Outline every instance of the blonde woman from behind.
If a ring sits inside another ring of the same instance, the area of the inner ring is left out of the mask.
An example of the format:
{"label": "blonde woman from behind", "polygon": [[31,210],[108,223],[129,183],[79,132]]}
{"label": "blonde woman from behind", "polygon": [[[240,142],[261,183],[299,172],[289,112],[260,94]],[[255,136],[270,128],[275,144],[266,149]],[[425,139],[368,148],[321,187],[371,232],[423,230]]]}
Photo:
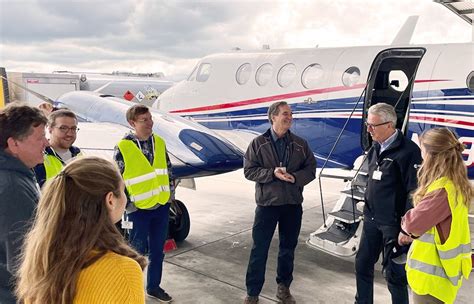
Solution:
{"label": "blonde woman from behind", "polygon": [[107,160],[96,157],[82,157],[65,166],[59,175],[47,182],[38,205],[37,213],[32,227],[25,241],[23,254],[17,276],[17,298],[26,303],[85,303],[89,304],[100,303],[145,303],[142,270],[146,265],[146,259],[128,246],[114,224],[120,219],[124,211],[126,200],[122,178],[116,167]]}
{"label": "blonde woman from behind", "polygon": [[419,186],[415,192],[413,198],[414,208],[407,212],[401,222],[402,231],[399,236],[399,244],[408,244],[413,240],[408,256],[406,268],[408,281],[413,293],[414,303],[453,303],[464,279],[468,279],[472,267],[471,254],[471,244],[468,219],[468,210],[474,191],[467,177],[467,172],[462,157],[463,146],[448,128],[435,128],[424,132],[420,138],[423,163],[418,173]]}

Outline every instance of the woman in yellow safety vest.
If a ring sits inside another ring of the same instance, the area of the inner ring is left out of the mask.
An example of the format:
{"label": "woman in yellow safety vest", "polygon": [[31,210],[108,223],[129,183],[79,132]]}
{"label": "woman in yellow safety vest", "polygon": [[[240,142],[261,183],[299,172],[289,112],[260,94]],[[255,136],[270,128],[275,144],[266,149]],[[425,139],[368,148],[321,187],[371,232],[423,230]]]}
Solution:
{"label": "woman in yellow safety vest", "polygon": [[462,153],[464,147],[450,130],[446,128],[435,128],[424,132],[420,138],[421,151],[424,161],[418,173],[419,185],[413,196],[414,208],[408,211],[402,219],[399,240],[399,244],[407,244],[413,241],[408,256],[406,267],[408,282],[413,292],[414,303],[453,303],[464,278],[468,279],[472,267],[471,254],[471,244],[468,219],[468,211],[470,202],[474,195],[474,190],[468,179],[466,167],[463,162]]}

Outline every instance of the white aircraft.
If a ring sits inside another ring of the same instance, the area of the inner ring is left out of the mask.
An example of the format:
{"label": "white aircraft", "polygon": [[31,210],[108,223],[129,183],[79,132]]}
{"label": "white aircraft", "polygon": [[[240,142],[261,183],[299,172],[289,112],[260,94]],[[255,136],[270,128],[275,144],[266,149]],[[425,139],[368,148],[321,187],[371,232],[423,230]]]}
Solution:
{"label": "white aircraft", "polygon": [[[357,251],[362,227],[361,223],[365,173],[359,157],[371,146],[371,139],[363,124],[369,107],[379,102],[391,103],[396,109],[398,120],[397,126],[415,141],[420,133],[427,129],[439,126],[451,127],[459,136],[459,140],[468,147],[464,152],[464,159],[470,179],[474,179],[474,86],[473,43],[414,45],[409,44],[418,17],[410,17],[401,29],[391,45],[387,46],[264,50],[256,51],[236,51],[206,56],[199,61],[187,79],[166,90],[153,105],[162,111],[181,115],[216,130],[244,149],[255,135],[264,132],[269,126],[266,113],[269,105],[277,101],[288,101],[293,111],[293,130],[308,141],[322,169],[319,177],[334,177],[350,180],[323,226],[311,235],[307,244],[311,246],[339,256],[353,256]],[[472,2],[441,1],[470,22],[474,6]],[[322,173],[326,167],[349,169],[353,171],[344,174]]]}

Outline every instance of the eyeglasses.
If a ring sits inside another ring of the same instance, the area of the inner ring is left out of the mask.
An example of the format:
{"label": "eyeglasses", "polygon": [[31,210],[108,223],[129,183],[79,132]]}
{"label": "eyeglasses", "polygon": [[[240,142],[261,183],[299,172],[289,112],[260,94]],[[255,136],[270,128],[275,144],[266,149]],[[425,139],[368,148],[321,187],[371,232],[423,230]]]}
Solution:
{"label": "eyeglasses", "polygon": [[146,118],[144,119],[139,119],[135,120],[135,122],[142,123],[147,123],[151,121],[152,122],[154,121],[151,119]]}
{"label": "eyeglasses", "polygon": [[65,134],[69,132],[67,131],[71,131],[72,133],[76,133],[80,130],[79,128],[75,126],[71,127],[63,126],[59,126],[61,127],[54,127],[58,129],[59,129],[61,133]]}
{"label": "eyeglasses", "polygon": [[376,127],[390,123],[390,121],[386,121],[388,122],[385,122],[377,124],[371,124],[367,122],[364,122],[365,126],[368,128],[375,129]]}

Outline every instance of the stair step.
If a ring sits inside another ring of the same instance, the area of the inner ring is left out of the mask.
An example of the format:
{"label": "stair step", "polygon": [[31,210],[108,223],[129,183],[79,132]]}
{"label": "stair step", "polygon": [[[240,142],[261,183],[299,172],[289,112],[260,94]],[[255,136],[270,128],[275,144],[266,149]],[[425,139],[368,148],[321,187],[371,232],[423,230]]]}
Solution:
{"label": "stair step", "polygon": [[362,200],[364,199],[364,193],[356,189],[345,189],[347,190],[342,190],[341,193],[347,194],[353,196]]}
{"label": "stair step", "polygon": [[351,181],[354,177],[354,173],[352,170],[342,169],[331,169],[326,173],[320,173],[319,177],[332,178],[347,180]]}
{"label": "stair step", "polygon": [[337,211],[331,212],[329,214],[339,220],[343,222],[351,224],[353,223],[360,222],[363,215],[361,211],[356,210],[354,214],[351,209],[349,210],[342,209]]}
{"label": "stair step", "polygon": [[338,223],[331,225],[328,230],[314,235],[314,236],[323,240],[327,240],[337,244],[337,243],[341,243],[346,242],[353,236],[357,227],[358,226],[354,226],[355,229],[342,229],[336,225]]}

